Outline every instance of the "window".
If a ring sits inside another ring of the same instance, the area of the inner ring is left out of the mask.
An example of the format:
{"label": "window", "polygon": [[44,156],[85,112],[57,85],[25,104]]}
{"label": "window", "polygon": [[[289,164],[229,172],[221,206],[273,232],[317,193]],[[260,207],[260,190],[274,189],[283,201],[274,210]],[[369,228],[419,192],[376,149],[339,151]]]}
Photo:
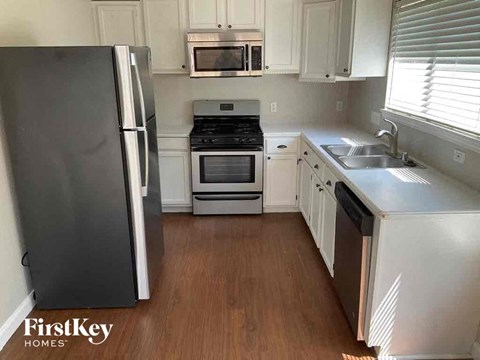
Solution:
{"label": "window", "polygon": [[480,134],[480,0],[402,0],[396,2],[392,25],[391,54],[389,72],[389,82],[386,100],[386,108],[416,116],[425,121],[443,125],[472,134]]}

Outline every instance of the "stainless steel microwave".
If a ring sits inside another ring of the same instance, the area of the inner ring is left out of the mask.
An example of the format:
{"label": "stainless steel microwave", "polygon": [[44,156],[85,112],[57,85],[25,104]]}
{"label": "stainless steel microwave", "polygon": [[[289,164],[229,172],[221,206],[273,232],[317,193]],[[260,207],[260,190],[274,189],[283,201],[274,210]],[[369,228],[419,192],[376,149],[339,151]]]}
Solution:
{"label": "stainless steel microwave", "polygon": [[224,32],[206,33],[187,33],[188,50],[190,61],[190,77],[197,78],[212,77],[263,76],[263,37],[261,32]]}

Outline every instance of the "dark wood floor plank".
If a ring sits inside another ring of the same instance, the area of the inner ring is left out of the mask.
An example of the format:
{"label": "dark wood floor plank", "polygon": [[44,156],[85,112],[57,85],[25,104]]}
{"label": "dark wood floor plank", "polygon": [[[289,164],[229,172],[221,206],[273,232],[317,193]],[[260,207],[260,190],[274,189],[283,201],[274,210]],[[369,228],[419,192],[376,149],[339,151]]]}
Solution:
{"label": "dark wood floor plank", "polygon": [[69,338],[64,348],[29,349],[24,347],[23,325],[15,334],[0,354],[1,359],[166,359],[191,360],[202,359],[223,360],[264,359],[268,360],[313,359],[329,360],[348,359],[369,359],[373,352],[355,340],[334,291],[332,281],[310,234],[300,214],[265,214],[261,216],[224,216],[196,217],[184,214],[164,215],[165,235],[165,255],[151,300],[138,303],[136,308],[81,310],[45,311],[34,310],[29,317],[43,317],[46,323],[65,321],[72,317],[89,318],[96,323],[113,323],[114,327],[108,340],[100,346],[90,345],[85,338]]}

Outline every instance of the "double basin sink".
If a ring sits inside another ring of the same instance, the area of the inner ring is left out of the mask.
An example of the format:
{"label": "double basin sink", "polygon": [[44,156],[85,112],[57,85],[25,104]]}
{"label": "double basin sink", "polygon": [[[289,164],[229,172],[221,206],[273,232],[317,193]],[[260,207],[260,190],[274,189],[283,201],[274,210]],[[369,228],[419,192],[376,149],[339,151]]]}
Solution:
{"label": "double basin sink", "polygon": [[323,150],[324,149],[343,167],[347,169],[362,169],[385,168],[400,168],[418,166],[413,161],[406,162],[400,159],[387,155],[388,148],[383,145],[322,145]]}

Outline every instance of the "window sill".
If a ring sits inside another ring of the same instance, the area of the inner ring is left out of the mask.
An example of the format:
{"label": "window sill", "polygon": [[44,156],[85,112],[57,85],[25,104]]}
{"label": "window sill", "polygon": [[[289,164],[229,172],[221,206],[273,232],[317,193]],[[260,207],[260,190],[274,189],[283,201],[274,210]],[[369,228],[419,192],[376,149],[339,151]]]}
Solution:
{"label": "window sill", "polygon": [[448,141],[454,144],[475,152],[480,153],[480,135],[477,136],[464,133],[445,126],[428,122],[407,114],[388,109],[382,109],[381,112],[384,117],[394,122],[419,130],[426,133]]}

